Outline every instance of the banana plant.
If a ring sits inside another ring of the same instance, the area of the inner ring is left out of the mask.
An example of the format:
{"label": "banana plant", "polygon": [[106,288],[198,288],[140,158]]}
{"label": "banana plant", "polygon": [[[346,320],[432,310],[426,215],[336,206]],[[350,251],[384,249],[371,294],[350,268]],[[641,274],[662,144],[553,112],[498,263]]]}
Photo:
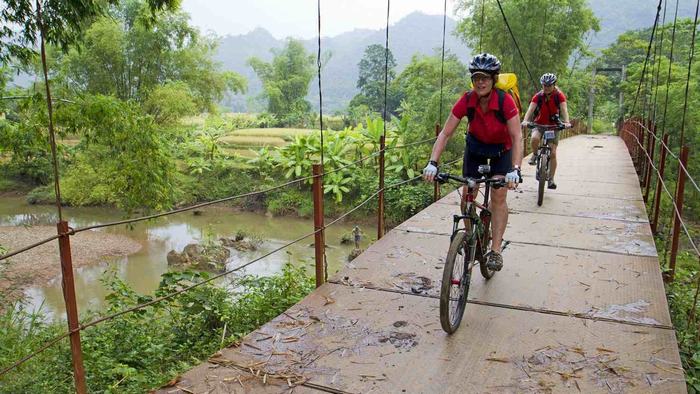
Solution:
{"label": "banana plant", "polygon": [[327,174],[324,178],[324,194],[332,194],[335,198],[336,202],[342,202],[343,195],[351,190],[348,185],[352,183],[353,177],[341,171],[338,172]]}

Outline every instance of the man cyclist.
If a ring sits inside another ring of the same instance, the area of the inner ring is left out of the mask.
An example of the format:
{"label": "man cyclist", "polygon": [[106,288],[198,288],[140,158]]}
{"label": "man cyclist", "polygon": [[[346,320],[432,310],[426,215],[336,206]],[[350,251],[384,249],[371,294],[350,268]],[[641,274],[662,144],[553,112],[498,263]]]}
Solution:
{"label": "man cyclist", "polygon": [[[423,171],[423,176],[426,181],[433,181],[438,171],[438,160],[448,141],[452,136],[463,117],[468,116],[467,148],[465,148],[462,172],[463,177],[477,178],[481,176],[478,172],[479,165],[490,163],[492,177],[506,180],[508,188],[493,189],[491,193],[492,227],[492,251],[487,258],[487,268],[500,271],[504,263],[501,254],[501,245],[508,219],[507,190],[515,188],[520,180],[520,166],[522,159],[522,134],[517,107],[513,98],[508,94],[494,88],[502,63],[493,55],[485,53],[474,56],[469,65],[473,89],[464,93],[454,105],[448,118],[433,147],[429,162]],[[462,204],[465,203],[467,189],[465,185]]]}
{"label": "man cyclist", "polygon": [[[534,119],[534,123],[545,125],[556,125],[555,116],[558,115],[566,127],[571,127],[566,100],[566,96],[556,86],[557,78],[555,74],[551,73],[546,73],[541,76],[540,81],[543,89],[534,95],[522,123],[523,127],[527,126]],[[557,145],[559,140],[559,136],[557,133],[555,139],[550,142],[551,151],[550,170],[550,177],[547,181],[549,190],[557,188],[554,178],[557,166]],[[542,134],[539,130],[533,128],[531,136],[531,145],[533,154],[528,162],[529,165],[536,165],[536,154]]]}

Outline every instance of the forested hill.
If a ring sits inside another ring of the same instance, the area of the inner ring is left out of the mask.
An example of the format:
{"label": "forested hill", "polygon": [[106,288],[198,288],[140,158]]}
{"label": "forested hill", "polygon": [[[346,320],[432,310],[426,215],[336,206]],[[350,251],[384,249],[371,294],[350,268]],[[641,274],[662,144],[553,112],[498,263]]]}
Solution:
{"label": "forested hill", "polygon": [[[356,86],[358,74],[358,64],[362,57],[366,47],[372,44],[385,44],[385,30],[358,30],[331,37],[323,37],[322,50],[332,54],[323,73],[324,111],[332,112],[343,109],[356,93]],[[268,62],[272,57],[271,48],[282,48],[284,40],[277,40],[261,27],[244,35],[222,37],[217,57],[229,69],[242,74],[249,80],[249,91],[245,98],[238,97],[226,105],[238,111],[261,110],[265,106],[252,103],[254,97],[259,95],[261,90],[260,82],[251,68],[246,63],[248,58],[254,55]],[[389,45],[397,63],[397,72],[401,71],[415,53],[432,54],[442,46],[443,17],[438,15],[427,15],[416,12],[405,17],[390,27]],[[465,61],[471,52],[463,43],[449,33],[454,29],[456,22],[448,17],[447,24],[446,48]],[[318,108],[318,82],[314,79],[309,90],[309,100]],[[317,50],[317,39],[303,41],[305,46],[309,52],[315,55]]]}
{"label": "forested hill", "polygon": [[[591,39],[591,46],[595,49],[604,48],[613,43],[620,34],[630,30],[652,27],[654,21],[658,0],[588,0],[589,5],[600,21],[601,30]],[[693,18],[695,9],[695,2],[689,1],[680,1],[678,7],[678,18]],[[668,1],[666,12],[666,23],[672,23],[675,9],[675,1]],[[663,16],[663,5],[662,7],[660,20]]]}
{"label": "forested hill", "polygon": [[[372,44],[384,45],[385,33],[384,29],[376,30],[359,29],[332,37],[323,37],[322,49],[333,54],[323,73],[324,111],[332,112],[343,109],[357,92],[356,85],[358,73],[358,64],[366,47]],[[264,109],[264,104],[254,100],[261,92],[260,81],[246,62],[252,55],[268,61],[272,58],[271,48],[282,48],[284,41],[277,39],[264,29],[259,28],[244,35],[222,37],[217,58],[224,63],[224,67],[244,75],[249,81],[249,93],[242,97],[235,97],[224,105],[238,111],[258,111]],[[591,48],[596,49],[606,48],[624,31],[648,27],[653,23],[658,0],[589,0],[589,4],[600,21],[601,30],[591,38]],[[442,16],[424,14],[416,12],[405,17],[390,27],[389,43],[397,63],[397,72],[401,71],[415,53],[431,54],[442,45]],[[446,48],[465,61],[472,51],[451,34],[457,22],[447,18]],[[680,2],[679,7],[679,17],[691,17],[695,11],[693,2]],[[318,82],[314,79],[309,90],[309,99],[315,109],[318,105]],[[315,54],[317,50],[317,39],[303,41],[309,53]],[[669,24],[672,20],[675,2],[669,2],[666,19]]]}

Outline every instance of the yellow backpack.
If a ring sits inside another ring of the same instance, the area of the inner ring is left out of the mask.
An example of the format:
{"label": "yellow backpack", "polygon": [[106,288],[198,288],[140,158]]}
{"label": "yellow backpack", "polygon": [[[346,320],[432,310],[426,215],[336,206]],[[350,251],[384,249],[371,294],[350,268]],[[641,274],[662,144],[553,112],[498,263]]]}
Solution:
{"label": "yellow backpack", "polygon": [[[503,106],[504,94],[510,94],[514,100],[519,113],[522,117],[522,111],[517,81],[517,76],[513,73],[500,73],[495,86],[496,90],[499,95],[499,109],[496,117],[503,123],[506,123],[505,115],[503,113]],[[474,115],[473,112],[468,109],[467,116],[470,122],[472,121]],[[473,83],[469,86],[473,88]]]}

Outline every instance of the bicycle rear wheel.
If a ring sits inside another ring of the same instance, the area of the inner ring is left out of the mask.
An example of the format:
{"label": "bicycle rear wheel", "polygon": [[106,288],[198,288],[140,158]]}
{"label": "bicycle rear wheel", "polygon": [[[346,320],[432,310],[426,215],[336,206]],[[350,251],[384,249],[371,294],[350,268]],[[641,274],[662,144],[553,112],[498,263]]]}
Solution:
{"label": "bicycle rear wheel", "polygon": [[471,276],[471,263],[474,259],[474,249],[468,245],[468,237],[465,231],[460,231],[455,234],[449,248],[445,263],[441,287],[440,300],[440,320],[443,330],[449,334],[454,333],[460,325],[466,304]]}
{"label": "bicycle rear wheel", "polygon": [[538,192],[537,205],[540,206],[542,205],[543,201],[545,186],[548,176],[547,172],[548,166],[549,154],[542,154],[538,160],[537,175],[539,183],[538,184]]}

